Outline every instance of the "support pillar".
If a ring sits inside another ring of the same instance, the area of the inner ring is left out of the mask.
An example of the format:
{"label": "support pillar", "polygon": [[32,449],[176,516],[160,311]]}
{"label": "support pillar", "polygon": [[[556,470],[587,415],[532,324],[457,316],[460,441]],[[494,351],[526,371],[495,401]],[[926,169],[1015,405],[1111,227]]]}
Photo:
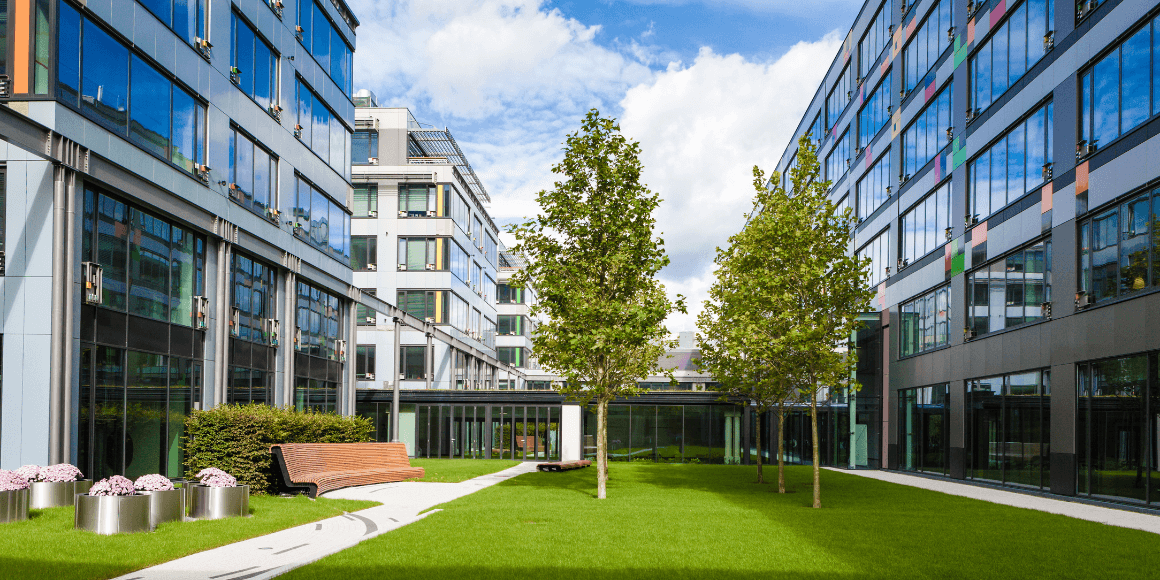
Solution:
{"label": "support pillar", "polygon": [[66,333],[66,317],[71,318],[71,309],[67,309],[69,289],[66,285],[66,274],[71,253],[67,247],[67,195],[65,182],[68,170],[60,164],[53,166],[53,220],[51,338],[49,381],[49,440],[48,451],[50,463],[59,463],[63,461],[66,443],[65,434],[69,420],[65,405],[65,399],[69,386],[66,382],[65,366],[72,366],[69,358],[71,339]]}
{"label": "support pillar", "polygon": [[435,365],[435,361],[433,339],[433,334],[429,328],[426,334],[427,343],[425,351],[425,363],[426,389],[430,391],[433,387],[433,378]]}
{"label": "support pillar", "polygon": [[399,442],[400,380],[402,368],[401,362],[401,347],[400,343],[401,321],[398,317],[393,317],[394,329],[394,371],[392,383],[392,401],[390,423],[390,442]]}
{"label": "support pillar", "polygon": [[[356,315],[357,303],[352,301],[348,304],[347,347],[346,358],[343,362],[347,377],[346,387],[342,401],[342,414],[350,416],[355,414],[355,405],[357,394],[357,324]],[[357,290],[352,290],[352,293],[357,293]],[[353,357],[356,361],[350,361]]]}
{"label": "support pillar", "polygon": [[[279,351],[282,355],[282,399],[281,404],[287,408],[295,408],[295,360],[297,331],[296,310],[296,303],[297,285],[296,274],[294,270],[287,270],[285,279],[283,312],[281,325],[285,336],[280,337]],[[296,259],[292,257],[288,259]]]}

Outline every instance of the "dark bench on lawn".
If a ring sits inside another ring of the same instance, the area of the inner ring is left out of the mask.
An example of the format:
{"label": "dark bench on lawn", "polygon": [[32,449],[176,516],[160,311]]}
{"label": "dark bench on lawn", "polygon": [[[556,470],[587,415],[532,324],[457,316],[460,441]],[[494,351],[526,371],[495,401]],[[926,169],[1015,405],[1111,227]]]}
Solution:
{"label": "dark bench on lawn", "polygon": [[591,461],[587,460],[577,460],[579,461],[561,462],[555,462],[539,463],[537,466],[537,470],[543,472],[558,472],[587,467],[591,465]]}
{"label": "dark bench on lawn", "polygon": [[313,499],[319,494],[346,487],[401,481],[424,476],[424,468],[411,467],[404,443],[308,443],[304,444],[279,444],[270,446],[286,488],[304,491]]}

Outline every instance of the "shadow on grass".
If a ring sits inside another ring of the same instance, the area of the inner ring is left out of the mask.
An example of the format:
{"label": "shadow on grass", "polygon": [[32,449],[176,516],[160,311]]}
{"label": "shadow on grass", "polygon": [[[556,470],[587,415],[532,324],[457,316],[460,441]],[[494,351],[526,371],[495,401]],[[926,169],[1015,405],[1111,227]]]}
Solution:
{"label": "shadow on grass", "polygon": [[[873,576],[861,573],[843,573],[831,571],[789,570],[779,573],[773,573],[769,570],[740,571],[735,569],[690,567],[682,568],[678,562],[672,567],[625,567],[621,568],[560,566],[521,566],[517,563],[446,566],[434,565],[424,566],[408,565],[405,569],[405,577],[411,579],[501,579],[506,580],[526,578],[540,580],[548,578],[581,579],[667,580],[688,579],[702,580],[720,578],[743,580],[769,580],[773,578],[788,578],[804,580],[842,579],[857,580],[869,579]],[[354,566],[328,564],[323,560],[308,567],[312,578],[352,580],[379,580],[400,575],[400,569],[395,566],[378,565]]]}

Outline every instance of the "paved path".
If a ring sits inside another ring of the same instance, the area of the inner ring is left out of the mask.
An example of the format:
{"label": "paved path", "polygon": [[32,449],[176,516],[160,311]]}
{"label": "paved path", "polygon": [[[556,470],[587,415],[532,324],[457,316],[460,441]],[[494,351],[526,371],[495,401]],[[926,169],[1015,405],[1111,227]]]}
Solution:
{"label": "paved path", "polygon": [[1076,502],[996,489],[988,487],[886,471],[868,470],[851,470],[827,468],[845,473],[994,503],[1052,513],[1109,525],[1140,530],[1160,534],[1160,516]]}
{"label": "paved path", "polygon": [[402,482],[349,488],[327,493],[323,497],[379,501],[382,505],[205,551],[121,576],[118,580],[262,580],[281,574],[423,518],[420,512],[522,474],[535,471],[535,463],[523,463],[505,470],[458,483]]}

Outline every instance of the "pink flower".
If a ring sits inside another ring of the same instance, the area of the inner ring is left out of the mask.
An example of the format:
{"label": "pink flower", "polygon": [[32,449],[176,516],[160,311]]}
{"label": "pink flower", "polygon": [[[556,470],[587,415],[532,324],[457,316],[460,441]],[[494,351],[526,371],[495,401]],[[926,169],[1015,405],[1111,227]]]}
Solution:
{"label": "pink flower", "polygon": [[224,472],[219,474],[214,474],[202,479],[200,484],[211,487],[237,487],[237,480],[232,476]]}
{"label": "pink flower", "polygon": [[37,481],[46,482],[68,482],[80,480],[83,475],[81,471],[73,465],[64,463],[54,465],[45,467],[40,469]]}
{"label": "pink flower", "polygon": [[29,465],[25,465],[15,470],[14,473],[18,474],[29,482],[36,481],[41,469],[40,465],[30,464]]}
{"label": "pink flower", "polygon": [[137,490],[146,491],[162,491],[175,489],[169,478],[159,474],[148,474],[140,477],[134,482],[134,486]]}
{"label": "pink flower", "polygon": [[93,485],[89,492],[89,496],[127,496],[135,494],[133,482],[127,478],[119,475],[114,475],[109,478],[101,480]]}
{"label": "pink flower", "polygon": [[0,492],[26,489],[30,486],[28,480],[17,471],[0,470]]}
{"label": "pink flower", "polygon": [[214,467],[209,467],[200,471],[196,476],[199,479],[204,479],[210,476],[215,475],[228,475],[228,473],[218,468]]}

